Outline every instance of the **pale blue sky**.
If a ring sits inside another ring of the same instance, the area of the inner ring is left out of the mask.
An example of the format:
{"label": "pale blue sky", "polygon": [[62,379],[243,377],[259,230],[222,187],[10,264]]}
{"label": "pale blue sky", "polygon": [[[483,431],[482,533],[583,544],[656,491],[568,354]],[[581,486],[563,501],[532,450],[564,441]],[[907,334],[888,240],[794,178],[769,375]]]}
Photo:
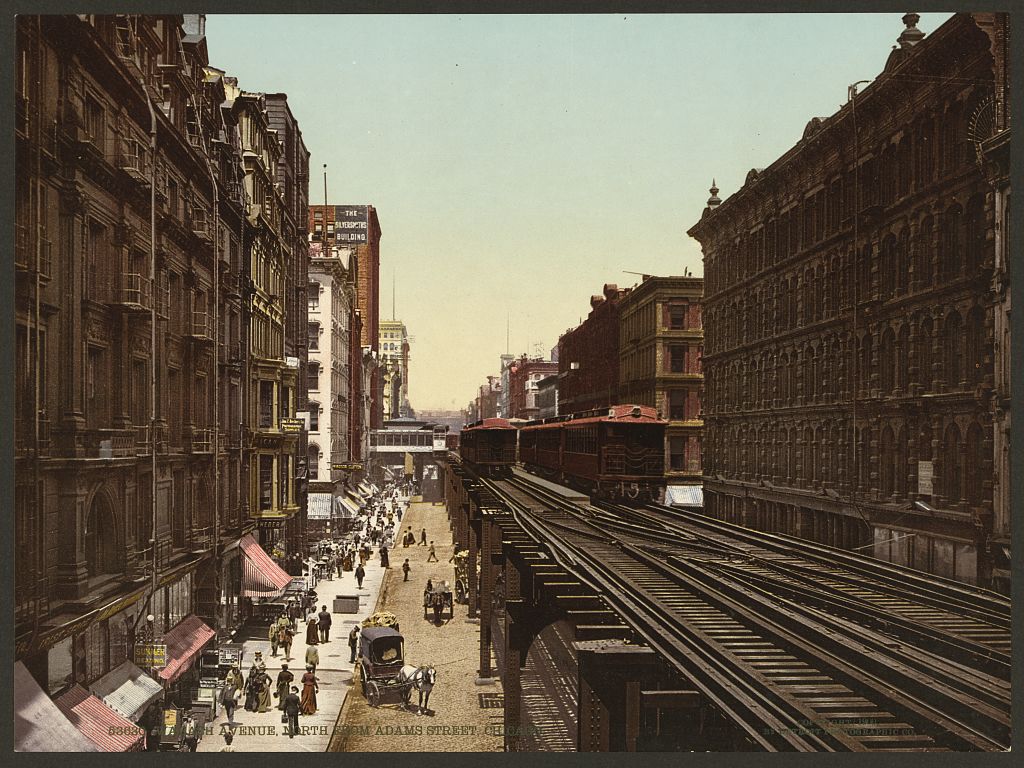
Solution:
{"label": "pale blue sky", "polygon": [[[511,314],[511,353],[549,349],[589,311],[589,298],[607,282],[630,286],[640,279],[622,270],[659,274],[703,273],[699,246],[684,233],[699,218],[714,176],[723,199],[740,188],[750,168],[767,166],[797,141],[810,117],[831,115],[845,102],[848,83],[877,76],[903,27],[899,14],[826,14],[510,16],[208,16],[207,31],[211,63],[237,77],[245,90],[287,93],[311,154],[311,203],[323,202],[322,164],[328,163],[330,203],[375,204],[381,224],[381,316],[390,318],[392,276],[397,274],[397,313],[413,336],[409,396],[414,408],[462,408],[505,352],[507,312]],[[923,14],[918,27],[929,34],[951,14]]]}

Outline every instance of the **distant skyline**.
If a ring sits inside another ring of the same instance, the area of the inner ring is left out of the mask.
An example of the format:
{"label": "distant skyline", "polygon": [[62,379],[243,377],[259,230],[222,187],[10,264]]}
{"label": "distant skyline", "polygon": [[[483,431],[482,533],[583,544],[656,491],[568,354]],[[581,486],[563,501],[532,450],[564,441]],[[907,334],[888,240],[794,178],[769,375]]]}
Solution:
{"label": "distant skyline", "polygon": [[[208,15],[206,31],[211,64],[236,77],[244,90],[286,93],[311,154],[310,203],[323,203],[322,165],[328,163],[330,204],[373,204],[381,221],[381,320],[392,319],[392,279],[396,285],[396,313],[411,335],[409,399],[414,410],[462,409],[497,366],[506,348],[506,317],[510,317],[512,354],[550,349],[589,312],[589,298],[606,284],[634,285],[638,274],[703,274],[700,249],[684,232],[700,218],[714,177],[723,200],[741,187],[749,169],[766,167],[798,141],[808,120],[833,114],[845,101],[849,83],[877,77],[904,26],[896,12],[880,14],[477,15],[328,15]],[[952,14],[925,13],[917,26],[928,35]]]}

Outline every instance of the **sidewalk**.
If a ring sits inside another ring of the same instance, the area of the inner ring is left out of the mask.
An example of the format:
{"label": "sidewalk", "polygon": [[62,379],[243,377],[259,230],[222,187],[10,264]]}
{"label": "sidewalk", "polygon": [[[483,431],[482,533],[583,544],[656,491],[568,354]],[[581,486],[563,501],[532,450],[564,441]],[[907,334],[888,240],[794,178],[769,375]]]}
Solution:
{"label": "sidewalk", "polygon": [[[318,646],[320,662],[316,674],[319,679],[318,712],[298,719],[305,732],[292,738],[287,737],[285,724],[281,722],[282,712],[275,708],[265,713],[249,712],[240,707],[235,712],[233,749],[237,752],[266,752],[289,751],[322,752],[326,750],[346,697],[351,689],[352,668],[348,643],[348,635],[353,625],[358,624],[375,611],[385,574],[376,553],[366,564],[362,590],[358,590],[353,572],[344,572],[342,578],[324,579],[317,583],[318,607],[325,605],[332,609],[334,595],[359,595],[359,612],[355,614],[332,613],[332,623],[329,642]],[[293,642],[290,661],[285,659],[281,649],[276,657],[272,656],[268,638],[244,640],[243,673],[247,679],[256,651],[261,651],[274,686],[282,664],[286,663],[295,676],[295,685],[301,690],[300,679],[305,672],[306,634],[305,625],[301,623]],[[207,725],[207,731],[199,743],[197,752],[219,752],[225,743],[221,733],[228,719],[222,710],[218,717]],[[390,560],[392,571],[399,565],[392,554]],[[278,699],[271,699],[276,707]]]}

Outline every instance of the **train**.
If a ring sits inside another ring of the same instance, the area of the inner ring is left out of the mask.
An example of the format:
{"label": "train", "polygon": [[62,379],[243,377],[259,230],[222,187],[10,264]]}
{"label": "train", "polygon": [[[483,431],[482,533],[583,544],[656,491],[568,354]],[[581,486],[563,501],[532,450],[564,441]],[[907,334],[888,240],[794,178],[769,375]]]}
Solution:
{"label": "train", "polygon": [[472,465],[482,474],[493,477],[507,475],[518,460],[526,470],[604,499],[642,502],[660,500],[665,488],[664,442],[666,423],[653,407],[626,404],[563,416],[527,422],[520,425],[501,419],[488,419],[470,426],[462,431],[460,452],[464,461]]}

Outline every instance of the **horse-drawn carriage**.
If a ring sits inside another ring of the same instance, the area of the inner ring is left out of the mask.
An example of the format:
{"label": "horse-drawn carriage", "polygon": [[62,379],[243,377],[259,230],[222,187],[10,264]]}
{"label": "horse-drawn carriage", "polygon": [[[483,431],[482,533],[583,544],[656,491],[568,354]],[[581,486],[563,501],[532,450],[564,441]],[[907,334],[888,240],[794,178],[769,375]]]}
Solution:
{"label": "horse-drawn carriage", "polygon": [[454,619],[454,604],[453,595],[447,582],[441,582],[435,585],[428,581],[423,597],[424,619],[428,618],[428,610],[433,609],[435,623],[440,624],[446,609],[449,613],[449,619]]}
{"label": "horse-drawn carriage", "polygon": [[380,627],[368,626],[361,630],[360,641],[359,668],[364,694],[370,707],[378,707],[388,699],[399,699],[404,707],[409,705],[413,688],[419,692],[419,713],[425,711],[431,690],[436,680],[436,672],[432,666],[413,666],[404,663],[404,638],[394,627]]}

